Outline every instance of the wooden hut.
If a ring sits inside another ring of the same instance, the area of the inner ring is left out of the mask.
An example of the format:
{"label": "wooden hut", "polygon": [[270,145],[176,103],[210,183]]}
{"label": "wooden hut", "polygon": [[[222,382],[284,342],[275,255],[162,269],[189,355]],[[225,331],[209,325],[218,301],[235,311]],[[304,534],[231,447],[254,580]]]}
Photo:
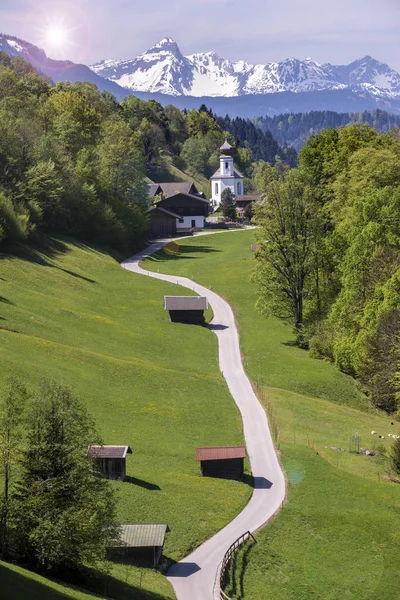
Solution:
{"label": "wooden hut", "polygon": [[242,480],[244,469],[244,459],[246,456],[246,448],[243,446],[224,446],[222,447],[201,447],[196,449],[196,458],[200,463],[203,476],[213,477],[227,479]]}
{"label": "wooden hut", "polygon": [[208,309],[208,302],[206,297],[188,296],[164,296],[164,309],[169,311],[171,322],[177,322],[189,324],[205,325],[204,311]]}
{"label": "wooden hut", "polygon": [[94,461],[98,472],[103,473],[106,478],[116,480],[124,480],[126,476],[126,458],[127,454],[132,454],[132,449],[128,446],[102,445],[93,445],[88,447],[86,455]]}
{"label": "wooden hut", "polygon": [[122,523],[120,539],[117,544],[111,550],[111,554],[118,553],[142,563],[148,563],[155,567],[157,566],[162,556],[166,533],[170,531],[168,524],[147,523]]}
{"label": "wooden hut", "polygon": [[177,232],[184,231],[190,228],[197,228],[202,229],[205,225],[205,220],[208,216],[210,211],[210,205],[208,200],[199,195],[196,195],[180,192],[163,199],[157,203],[157,206],[177,214],[179,217],[177,224]]}
{"label": "wooden hut", "polygon": [[174,236],[177,232],[177,224],[180,216],[168,210],[158,206],[154,206],[148,211],[150,218],[149,236],[154,237]]}

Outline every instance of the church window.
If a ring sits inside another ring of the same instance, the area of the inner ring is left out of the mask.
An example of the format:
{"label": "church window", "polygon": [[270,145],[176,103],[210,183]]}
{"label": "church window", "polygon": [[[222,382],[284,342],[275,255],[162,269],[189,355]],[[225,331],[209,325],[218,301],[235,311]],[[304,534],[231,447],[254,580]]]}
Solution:
{"label": "church window", "polygon": [[215,194],[218,195],[219,191],[218,183],[215,183]]}
{"label": "church window", "polygon": [[241,195],[241,184],[239,181],[237,184],[237,194],[240,195]]}
{"label": "church window", "polygon": [[229,163],[227,162],[225,162],[225,171],[228,172],[229,170]]}

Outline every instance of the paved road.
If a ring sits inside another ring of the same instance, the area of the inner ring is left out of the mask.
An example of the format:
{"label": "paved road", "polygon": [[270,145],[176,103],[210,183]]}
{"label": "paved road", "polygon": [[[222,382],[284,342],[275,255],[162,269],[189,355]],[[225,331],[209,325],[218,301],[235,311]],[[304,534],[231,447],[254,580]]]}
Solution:
{"label": "paved road", "polygon": [[167,241],[159,241],[121,264],[124,268],[134,272],[188,287],[200,295],[207,297],[215,316],[210,327],[218,337],[219,351],[219,365],[230,391],[242,415],[245,440],[255,482],[255,488],[250,501],[243,511],[223,529],[183,560],[170,568],[168,578],[174,588],[178,600],[219,600],[218,589],[215,583],[220,564],[227,549],[239,536],[248,531],[253,532],[262,526],[280,508],[285,496],[285,479],[276,455],[265,412],[257,398],[242,365],[238,336],[233,313],[228,303],[213,292],[187,278],[162,274],[144,270],[139,265],[140,261],[163,247]]}

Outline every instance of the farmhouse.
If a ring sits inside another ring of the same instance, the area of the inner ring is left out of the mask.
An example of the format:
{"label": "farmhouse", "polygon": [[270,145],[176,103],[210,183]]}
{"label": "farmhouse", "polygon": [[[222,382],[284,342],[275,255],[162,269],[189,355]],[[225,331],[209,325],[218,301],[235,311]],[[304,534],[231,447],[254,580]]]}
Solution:
{"label": "farmhouse", "polygon": [[168,197],[174,195],[178,193],[182,193],[192,195],[197,195],[205,199],[205,193],[199,192],[194,182],[191,182],[178,182],[158,183],[148,184],[148,194],[150,198],[155,198],[156,196],[160,196],[163,198]]}
{"label": "farmhouse", "polygon": [[206,297],[186,296],[164,296],[164,309],[169,311],[171,322],[177,322],[189,324],[205,325],[204,310],[207,310],[208,306],[208,302]]}
{"label": "farmhouse", "polygon": [[168,524],[147,523],[122,523],[120,539],[117,546],[110,549],[113,555],[116,549],[119,555],[122,551],[123,555],[150,564],[154,567],[156,567],[162,555],[166,533],[170,531]]}
{"label": "farmhouse", "polygon": [[150,221],[149,236],[154,237],[174,236],[177,232],[177,223],[180,218],[180,216],[166,209],[159,206],[154,206],[149,211]]}
{"label": "farmhouse", "polygon": [[225,139],[225,143],[220,147],[220,167],[211,178],[211,189],[212,199],[211,201],[213,206],[218,206],[221,201],[221,196],[224,189],[230,188],[234,196],[239,196],[244,194],[244,179],[241,173],[235,169],[232,153],[234,149]]}
{"label": "farmhouse", "polygon": [[249,205],[261,199],[261,195],[238,195],[235,197],[237,213],[238,217],[243,217],[246,210]]}
{"label": "farmhouse", "polygon": [[200,447],[196,449],[196,460],[200,462],[201,467],[201,471],[204,476],[227,479],[242,480],[244,469],[244,459],[246,456],[246,448],[243,446],[224,446],[222,447]]}
{"label": "farmhouse", "polygon": [[105,475],[108,479],[119,480],[124,480],[126,476],[126,454],[132,454],[132,449],[128,446],[96,445],[88,446],[87,453],[87,457],[92,459],[95,463],[98,470]]}
{"label": "farmhouse", "polygon": [[200,196],[179,192],[158,202],[156,206],[162,208],[178,215],[179,217],[177,223],[177,231],[193,228],[204,228],[206,218],[209,214],[210,210],[210,206],[209,201]]}

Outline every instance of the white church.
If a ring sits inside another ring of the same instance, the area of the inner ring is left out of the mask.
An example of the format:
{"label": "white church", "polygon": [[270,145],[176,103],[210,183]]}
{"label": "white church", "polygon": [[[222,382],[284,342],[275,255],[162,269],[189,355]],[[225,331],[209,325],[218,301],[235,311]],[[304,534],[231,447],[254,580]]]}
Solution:
{"label": "white church", "polygon": [[220,203],[221,199],[221,195],[224,189],[230,188],[234,196],[242,196],[244,193],[244,178],[242,174],[236,170],[235,170],[233,157],[232,155],[233,147],[225,139],[225,143],[220,148],[221,153],[220,158],[220,167],[211,178],[211,202],[212,206],[217,207]]}

